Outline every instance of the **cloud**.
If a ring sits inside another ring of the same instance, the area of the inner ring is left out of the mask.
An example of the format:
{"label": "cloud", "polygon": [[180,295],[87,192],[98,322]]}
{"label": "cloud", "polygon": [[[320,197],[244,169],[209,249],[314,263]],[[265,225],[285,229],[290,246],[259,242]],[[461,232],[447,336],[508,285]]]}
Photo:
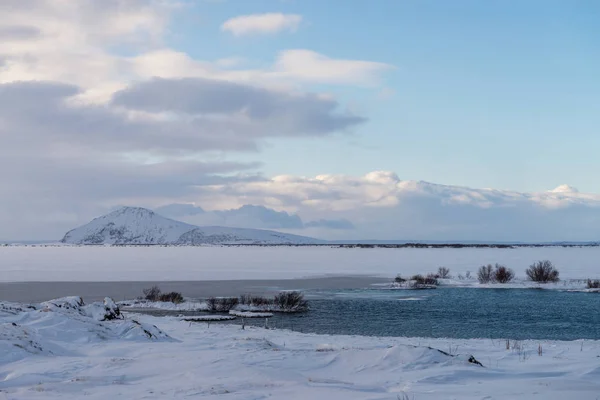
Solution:
{"label": "cloud", "polygon": [[319,135],[344,130],[365,121],[364,118],[347,113],[338,113],[338,102],[311,93],[290,93],[273,91],[244,84],[198,78],[184,78],[182,79],[159,79],[135,84],[128,88],[116,93],[113,98],[113,104],[130,109],[154,113],[167,112],[183,113],[196,116],[198,122],[203,115],[205,120],[213,123],[215,115],[230,115],[235,123],[222,131],[236,131],[253,122],[260,124],[260,129],[253,129],[249,125],[243,135],[253,132],[251,136]]}
{"label": "cloud", "polygon": [[313,82],[343,84],[356,84],[366,86],[378,85],[380,81],[380,75],[385,72],[392,70],[394,67],[388,64],[375,62],[355,60],[333,59],[313,51],[301,49],[295,50],[287,50],[280,53],[275,64],[275,71],[284,76],[291,78]]}
{"label": "cloud", "polygon": [[232,33],[235,36],[240,36],[258,34],[271,34],[283,31],[288,31],[292,32],[296,31],[299,25],[302,21],[302,16],[294,14],[269,13],[258,14],[239,16],[226,21],[221,25],[221,30]]}
{"label": "cloud", "polygon": [[305,227],[310,228],[323,228],[345,230],[350,230],[355,228],[353,223],[346,219],[328,220],[324,219],[320,219],[315,221],[311,221],[305,224]]}
{"label": "cloud", "polygon": [[[234,58],[200,60],[168,46],[172,17],[185,10],[186,5],[178,0],[110,0],[104,1],[0,0],[0,117],[0,167],[5,173],[0,183],[0,238],[56,238],[68,229],[121,204],[151,207],[171,203],[207,203],[215,210],[211,195],[224,198],[218,210],[238,208],[249,202],[235,203],[223,188],[239,183],[267,181],[259,172],[262,166],[257,153],[274,138],[322,137],[346,132],[366,121],[366,117],[348,112],[343,103],[331,96],[305,91],[302,86],[311,79],[265,62],[262,68],[248,69]],[[283,200],[268,197],[263,205],[292,214]],[[243,161],[237,161],[240,153],[246,153]]]}
{"label": "cloud", "polygon": [[36,37],[40,35],[40,31],[36,27],[19,25],[10,25],[6,26],[0,26],[0,40],[16,40],[31,39]]}
{"label": "cloud", "polygon": [[238,208],[223,210],[206,211],[202,208],[191,204],[170,204],[154,209],[160,215],[198,225],[213,225],[248,228],[295,230],[300,230],[308,228],[343,229],[353,229],[354,227],[350,221],[344,219],[334,220],[321,219],[317,221],[303,222],[300,216],[283,211],[277,211],[263,206],[251,205],[247,204]]}
{"label": "cloud", "polygon": [[[278,208],[294,212],[316,221],[322,219],[351,221],[356,229],[348,231],[315,230],[313,235],[331,238],[346,239],[457,240],[547,241],[566,240],[596,240],[600,235],[600,195],[580,193],[575,189],[564,190],[566,185],[546,192],[526,193],[488,189],[476,189],[417,181],[401,181],[395,173],[387,171],[375,171],[363,176],[323,175],[313,177],[279,176],[268,179],[209,186],[204,189],[215,202],[231,204],[241,201],[257,204],[270,204]],[[319,224],[306,223],[307,228],[319,228]]]}
{"label": "cloud", "polygon": [[207,212],[200,207],[193,204],[179,204],[175,203],[162,206],[154,209],[155,212],[163,216],[168,216],[166,217],[177,219],[177,218],[194,216]]}

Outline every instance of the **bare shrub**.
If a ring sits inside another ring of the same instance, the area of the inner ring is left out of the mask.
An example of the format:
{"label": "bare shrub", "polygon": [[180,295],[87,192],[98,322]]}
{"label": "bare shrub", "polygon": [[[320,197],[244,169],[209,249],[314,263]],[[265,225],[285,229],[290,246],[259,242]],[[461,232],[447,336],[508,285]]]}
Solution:
{"label": "bare shrub", "polygon": [[438,275],[434,274],[428,274],[425,278],[425,284],[428,285],[433,285],[437,286],[438,284]]}
{"label": "bare shrub", "polygon": [[280,308],[281,311],[288,312],[300,312],[308,310],[308,302],[304,299],[304,295],[300,292],[294,291],[290,291],[288,292],[281,292],[273,297],[274,299],[273,303]]}
{"label": "bare shrub", "polygon": [[258,296],[253,296],[251,300],[251,304],[255,306],[264,306],[273,304],[273,300],[269,298]]}
{"label": "bare shrub", "polygon": [[416,288],[424,286],[437,286],[438,284],[437,275],[433,274],[428,274],[425,278],[422,274],[418,274],[411,277],[411,285]]}
{"label": "bare shrub", "polygon": [[244,294],[246,295],[241,295],[239,299],[239,304],[253,306],[265,306],[273,304],[273,300],[269,298],[248,294]]}
{"label": "bare shrub", "polygon": [[491,264],[489,264],[480,267],[477,273],[478,281],[483,284],[493,282],[494,278],[494,273],[493,268]]}
{"label": "bare shrub", "polygon": [[228,312],[233,308],[238,305],[239,301],[240,300],[236,297],[226,297],[222,298],[218,298],[217,305],[217,310],[221,312]]}
{"label": "bare shrub", "polygon": [[152,301],[159,301],[159,299],[161,291],[158,287],[159,286],[152,286],[151,288],[143,289],[144,298],[147,300]]}
{"label": "bare shrub", "polygon": [[451,278],[450,273],[450,269],[446,267],[440,267],[439,266],[437,275],[440,277],[438,278],[447,279]]}
{"label": "bare shrub", "polygon": [[250,305],[251,297],[251,295],[249,294],[241,294],[239,298],[239,304],[244,305]]}
{"label": "bare shrub", "polygon": [[217,300],[215,297],[211,297],[205,300],[207,305],[208,311],[214,312],[217,311]]}
{"label": "bare shrub", "polygon": [[511,269],[503,265],[497,264],[495,266],[495,270],[493,275],[493,279],[495,282],[502,283],[507,283],[513,280],[515,276],[514,271]]}
{"label": "bare shrub", "polygon": [[526,274],[529,280],[536,282],[544,283],[551,282],[555,282],[559,281],[559,272],[549,260],[542,260],[544,261],[539,261],[533,264],[526,270]]}
{"label": "bare shrub", "polygon": [[159,301],[166,302],[171,302],[177,304],[182,303],[184,300],[182,294],[178,292],[172,292],[168,293],[160,294],[159,299]]}
{"label": "bare shrub", "polygon": [[406,282],[406,279],[401,277],[401,275],[397,275],[395,279],[393,280],[397,283],[402,283]]}
{"label": "bare shrub", "polygon": [[587,282],[587,288],[590,289],[600,289],[600,280],[594,280],[588,279]]}
{"label": "bare shrub", "polygon": [[211,297],[206,300],[208,311],[215,312],[228,312],[232,309],[239,304],[239,299],[236,297],[222,297],[218,298],[214,297]]}

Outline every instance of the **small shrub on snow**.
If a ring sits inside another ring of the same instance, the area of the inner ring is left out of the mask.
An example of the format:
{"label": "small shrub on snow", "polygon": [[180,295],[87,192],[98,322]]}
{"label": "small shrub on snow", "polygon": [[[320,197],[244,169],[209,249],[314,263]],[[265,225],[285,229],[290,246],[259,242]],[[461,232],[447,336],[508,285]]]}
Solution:
{"label": "small shrub on snow", "polygon": [[529,280],[536,282],[544,283],[551,282],[555,282],[559,281],[559,272],[550,261],[546,260],[542,260],[544,261],[539,261],[533,264],[526,270],[526,274]]}
{"label": "small shrub on snow", "polygon": [[424,277],[425,276],[419,274],[412,277],[411,278],[411,284],[413,287],[428,286],[437,286],[438,284],[437,275],[433,274],[428,274],[428,275]]}
{"label": "small shrub on snow", "polygon": [[397,275],[394,280],[394,282],[398,283],[402,283],[406,282],[406,279],[401,277],[401,275]]}
{"label": "small shrub on snow", "polygon": [[587,282],[587,288],[590,289],[600,289],[600,280],[594,280],[588,279]]}
{"label": "small shrub on snow", "polygon": [[219,298],[218,301],[218,311],[227,312],[228,312],[233,308],[238,305],[239,301],[240,300],[236,297],[227,297],[223,298]]}
{"label": "small shrub on snow", "polygon": [[504,265],[496,264],[494,273],[493,278],[495,282],[502,283],[507,283],[513,280],[515,276],[514,272],[512,269],[508,268]]}
{"label": "small shrub on snow", "polygon": [[494,278],[493,268],[491,264],[486,265],[480,267],[477,274],[479,283],[488,283],[493,282]]}
{"label": "small shrub on snow", "polygon": [[451,278],[450,273],[450,269],[446,267],[440,267],[438,268],[438,272],[437,274],[439,278],[443,279],[447,279]]}
{"label": "small shrub on snow", "polygon": [[225,297],[219,298],[211,297],[206,300],[207,307],[209,311],[216,312],[229,312],[233,308],[239,304],[239,299],[236,297]]}
{"label": "small shrub on snow", "polygon": [[143,289],[144,298],[147,300],[152,301],[159,301],[159,296],[160,298],[161,290],[157,287],[159,286],[152,286],[151,288]]}
{"label": "small shrub on snow", "polygon": [[267,306],[272,304],[273,300],[269,298],[247,294],[243,295],[241,295],[239,299],[239,304],[243,305],[256,306]]}
{"label": "small shrub on snow", "polygon": [[119,308],[111,297],[106,297],[103,302],[104,308],[104,315],[102,319],[104,321],[119,319],[123,319],[123,315],[121,313]]}
{"label": "small shrub on snow", "polygon": [[160,294],[159,299],[159,301],[164,302],[171,302],[177,304],[182,303],[183,301],[183,296],[178,292],[172,292],[168,293]]}
{"label": "small shrub on snow", "polygon": [[279,307],[281,311],[288,312],[300,312],[308,310],[308,302],[304,299],[304,295],[302,293],[295,291],[288,292],[282,292],[274,296],[274,305]]}
{"label": "small shrub on snow", "polygon": [[433,285],[437,286],[438,284],[438,275],[434,274],[428,274],[425,278],[425,282],[423,282],[427,285]]}
{"label": "small shrub on snow", "polygon": [[217,311],[217,300],[215,297],[211,297],[205,300],[207,305],[208,311]]}

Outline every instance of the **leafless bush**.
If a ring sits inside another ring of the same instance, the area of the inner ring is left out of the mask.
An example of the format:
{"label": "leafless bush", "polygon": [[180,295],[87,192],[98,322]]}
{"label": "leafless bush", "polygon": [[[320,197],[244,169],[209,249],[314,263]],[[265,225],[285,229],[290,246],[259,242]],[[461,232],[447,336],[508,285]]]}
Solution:
{"label": "leafless bush", "polygon": [[206,298],[206,302],[208,310],[213,312],[217,311],[217,300],[215,297],[211,297],[207,299]]}
{"label": "leafless bush", "polygon": [[587,282],[587,288],[590,289],[599,289],[600,287],[600,280],[594,280],[588,279]]}
{"label": "leafless bush", "polygon": [[438,274],[439,278],[446,279],[452,278],[450,276],[450,269],[446,267],[440,267],[439,266],[437,276]]}
{"label": "leafless bush", "polygon": [[480,267],[477,274],[478,279],[479,283],[488,283],[493,282],[494,278],[494,273],[493,268],[491,264],[486,265]]}
{"label": "leafless bush", "polygon": [[542,260],[544,261],[539,261],[533,264],[526,270],[526,274],[529,280],[536,282],[544,283],[551,282],[555,282],[559,281],[559,272],[550,261],[546,260]]}
{"label": "leafless bush", "polygon": [[402,283],[406,282],[406,279],[402,277],[400,276],[402,275],[397,275],[395,279],[393,280],[397,283]]}
{"label": "leafless bush", "polygon": [[159,299],[161,291],[158,287],[159,286],[152,286],[151,288],[143,289],[144,298],[147,300],[152,301],[159,301]]}
{"label": "leafless bush", "polygon": [[437,286],[438,284],[438,276],[435,274],[428,274],[425,278],[425,284],[428,285],[433,285]]}
{"label": "leafless bush", "polygon": [[281,311],[288,312],[300,312],[308,310],[308,302],[304,299],[304,295],[302,293],[295,291],[291,291],[287,292],[281,292],[274,296],[274,305],[278,306]]}
{"label": "leafless bush", "polygon": [[248,294],[244,294],[246,295],[241,295],[239,299],[239,304],[253,306],[265,306],[273,304],[273,300],[269,298]]}
{"label": "leafless bush", "polygon": [[239,299],[236,297],[227,297],[223,298],[219,298],[218,305],[219,311],[226,312],[228,312],[233,308],[239,304]]}
{"label": "leafless bush", "polygon": [[229,312],[233,308],[239,304],[240,300],[236,297],[211,297],[205,302],[208,306],[209,311],[218,312]]}
{"label": "leafless bush", "polygon": [[493,276],[493,280],[496,282],[501,283],[507,283],[513,280],[515,276],[514,272],[512,269],[508,268],[504,265],[496,264],[495,269]]}
{"label": "leafless bush", "polygon": [[232,309],[239,304],[239,299],[236,297],[222,297],[218,298],[212,297],[206,300],[208,311],[215,312],[228,312]]}
{"label": "leafless bush", "polygon": [[182,303],[184,299],[180,292],[169,292],[171,293],[167,293],[161,294],[159,296],[159,301],[166,302],[171,302],[177,304]]}
{"label": "leafless bush", "polygon": [[428,275],[424,277],[425,276],[419,274],[412,277],[411,278],[411,283],[413,287],[417,288],[423,286],[437,286],[438,284],[437,275],[433,274],[428,274]]}

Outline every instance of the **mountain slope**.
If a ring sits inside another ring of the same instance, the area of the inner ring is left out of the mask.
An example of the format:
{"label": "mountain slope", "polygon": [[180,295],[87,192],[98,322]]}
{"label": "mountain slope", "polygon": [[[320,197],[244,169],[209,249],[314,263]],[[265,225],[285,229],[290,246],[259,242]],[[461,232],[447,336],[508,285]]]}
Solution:
{"label": "mountain slope", "polygon": [[68,232],[60,242],[72,244],[161,244],[184,245],[217,244],[299,244],[319,243],[319,240],[307,237],[264,230],[221,227],[216,226],[208,227],[199,227],[163,217],[147,209],[135,207],[125,207],[98,218],[85,225]]}

